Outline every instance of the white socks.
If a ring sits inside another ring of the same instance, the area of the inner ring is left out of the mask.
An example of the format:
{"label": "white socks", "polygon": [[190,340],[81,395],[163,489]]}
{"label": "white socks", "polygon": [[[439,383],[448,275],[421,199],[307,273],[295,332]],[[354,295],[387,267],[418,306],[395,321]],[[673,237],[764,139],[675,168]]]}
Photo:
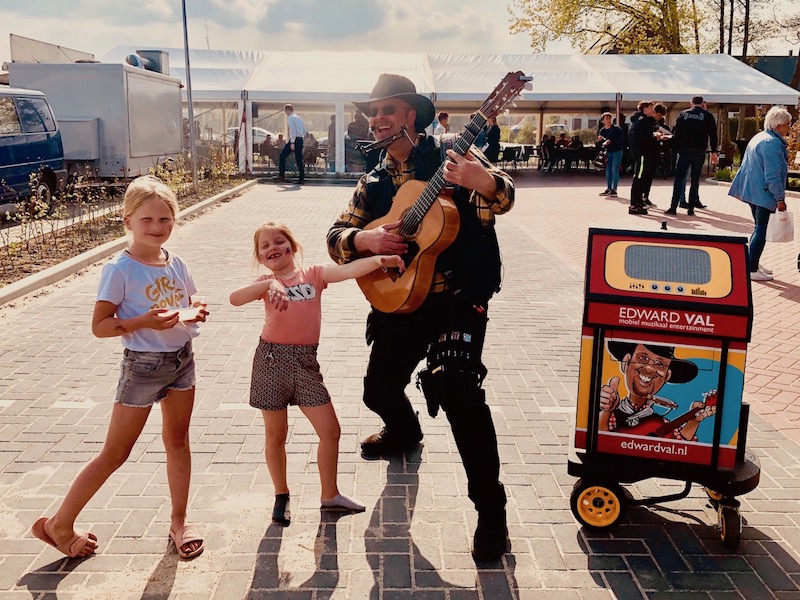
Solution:
{"label": "white socks", "polygon": [[326,500],[321,500],[322,509],[323,508],[345,510],[355,512],[361,512],[365,511],[366,507],[361,501],[349,497],[340,493],[335,496]]}

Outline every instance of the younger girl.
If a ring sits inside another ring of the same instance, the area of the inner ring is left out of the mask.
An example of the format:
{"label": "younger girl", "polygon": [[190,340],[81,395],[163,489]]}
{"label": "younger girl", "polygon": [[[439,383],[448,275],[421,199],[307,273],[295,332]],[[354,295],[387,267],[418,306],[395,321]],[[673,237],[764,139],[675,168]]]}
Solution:
{"label": "younger girl", "polygon": [[167,476],[172,503],[170,535],[181,558],[193,558],[204,550],[203,539],[194,528],[185,523],[191,468],[189,425],[195,393],[195,368],[191,340],[199,334],[198,321],[204,321],[208,313],[204,307],[190,315],[195,284],[185,262],[162,247],[171,234],[178,210],[176,199],[171,190],[158,179],[147,176],[135,179],[129,186],[124,197],[124,224],[132,238],[130,245],[103,269],[92,320],[92,331],[96,337],[120,337],[125,348],[118,387],[107,436],[100,454],[87,464],[76,478],[57,512],[51,518],[41,517],[31,528],[35,536],[70,557],[84,557],[95,553],[98,543],[95,534],[74,527],[77,516],[112,473],[126,461],[145,424],[153,405],[161,400],[162,436],[166,452]]}
{"label": "younger girl", "polygon": [[361,512],[365,510],[365,504],[341,494],[337,486],[337,468],[340,427],[316,358],[321,326],[321,308],[320,297],[327,284],[360,277],[380,267],[405,268],[400,256],[374,256],[357,260],[344,265],[317,265],[306,268],[299,267],[295,257],[301,248],[290,230],[282,223],[268,222],[260,226],[254,233],[254,259],[269,270],[272,274],[260,276],[255,282],[231,292],[230,303],[237,307],[262,298],[265,304],[266,319],[254,357],[249,404],[262,410],[266,433],[265,457],[275,490],[276,497],[272,517],[272,522],[285,526],[290,525],[289,492],[286,476],[286,457],[285,444],[288,431],[287,406],[296,403],[310,421],[320,439],[317,456],[321,483],[321,507]]}

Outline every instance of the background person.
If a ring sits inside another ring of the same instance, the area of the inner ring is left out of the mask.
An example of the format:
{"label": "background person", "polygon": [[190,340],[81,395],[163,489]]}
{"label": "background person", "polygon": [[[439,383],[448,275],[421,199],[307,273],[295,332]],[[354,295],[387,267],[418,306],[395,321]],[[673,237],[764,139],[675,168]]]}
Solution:
{"label": "background person", "polygon": [[438,123],[434,129],[434,135],[441,135],[449,132],[449,114],[446,112],[440,112],[437,117]]}
{"label": "background person", "polygon": [[719,162],[716,150],[718,142],[716,121],[711,113],[703,108],[704,100],[702,96],[694,96],[691,101],[692,107],[681,112],[677,119],[674,131],[673,146],[678,154],[670,208],[664,214],[676,215],[683,189],[687,171],[691,171],[690,187],[688,201],[688,215],[694,215],[694,208],[705,208],[700,204],[699,195],[699,184],[707,148],[711,148],[710,162],[715,165]]}
{"label": "background person", "polygon": [[500,147],[501,130],[495,117],[493,117],[487,120],[486,145],[487,145],[485,155],[487,159],[493,163],[498,162],[501,146]]}
{"label": "background person", "polygon": [[284,105],[284,111],[287,116],[288,132],[288,141],[281,151],[279,157],[279,170],[278,181],[285,181],[286,158],[293,152],[299,174],[297,184],[304,184],[304,163],[303,156],[304,140],[306,133],[306,129],[303,120],[295,113],[291,104]]}
{"label": "background person", "polygon": [[759,265],[760,258],[766,243],[766,232],[771,213],[786,210],[785,196],[788,173],[788,153],[786,136],[793,118],[786,108],[774,106],[765,115],[764,124],[765,130],[755,135],[748,144],[740,167],[736,174],[729,190],[729,195],[749,204],[754,218],[754,230],[749,242],[749,262],[748,266],[751,280],[758,281],[773,280],[772,271]]}
{"label": "background person", "polygon": [[607,152],[608,158],[605,168],[606,180],[607,186],[604,192],[600,193],[601,196],[607,196],[616,197],[618,184],[620,175],[620,166],[623,154],[625,142],[624,133],[622,129],[613,123],[613,115],[609,112],[605,112],[601,117],[602,127],[599,133],[597,140]]}
{"label": "background person", "polygon": [[640,103],[641,116],[632,125],[630,138],[631,154],[635,157],[629,214],[640,215],[646,215],[647,211],[644,201],[644,194],[648,181],[652,181],[653,157],[658,145],[657,140],[654,136],[655,120],[654,102]]}

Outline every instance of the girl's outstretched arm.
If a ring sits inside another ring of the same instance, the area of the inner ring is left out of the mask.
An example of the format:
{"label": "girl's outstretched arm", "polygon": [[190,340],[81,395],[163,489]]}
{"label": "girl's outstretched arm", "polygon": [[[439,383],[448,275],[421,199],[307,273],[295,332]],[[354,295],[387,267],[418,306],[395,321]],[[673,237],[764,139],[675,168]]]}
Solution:
{"label": "girl's outstretched arm", "polygon": [[325,265],[323,273],[323,278],[326,283],[333,283],[360,277],[369,273],[378,268],[395,268],[402,272],[405,270],[405,264],[400,255],[379,255],[358,259],[346,264],[341,264]]}
{"label": "girl's outstretched arm", "polygon": [[235,306],[241,306],[248,303],[262,298],[268,295],[270,302],[274,302],[279,310],[285,310],[288,305],[288,300],[282,285],[275,279],[271,278],[257,281],[239,288],[231,293],[229,299],[231,304]]}

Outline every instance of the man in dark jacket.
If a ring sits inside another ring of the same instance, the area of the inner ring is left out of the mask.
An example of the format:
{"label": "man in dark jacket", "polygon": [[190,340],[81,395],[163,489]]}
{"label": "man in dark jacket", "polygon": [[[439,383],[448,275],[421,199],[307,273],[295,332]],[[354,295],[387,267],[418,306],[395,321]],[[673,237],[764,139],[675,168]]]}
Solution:
{"label": "man in dark jacket", "polygon": [[665,214],[676,215],[687,172],[691,168],[691,181],[688,201],[689,205],[688,214],[693,216],[695,208],[705,208],[699,202],[699,182],[705,160],[706,150],[709,146],[712,152],[710,159],[712,164],[717,164],[718,158],[716,151],[718,142],[716,121],[711,113],[702,107],[704,100],[702,96],[696,96],[692,98],[692,107],[681,112],[677,120],[674,132],[674,147],[678,153],[671,205]]}
{"label": "man in dark jacket", "polygon": [[[435,107],[427,97],[416,93],[414,83],[400,75],[382,73],[368,101],[354,103],[369,116],[369,124],[378,142],[387,148],[377,167],[360,178],[350,203],[327,233],[328,251],[333,260],[341,264],[366,256],[381,254],[401,255],[411,260],[419,250],[402,219],[391,222],[373,223],[418,198],[420,182],[442,179],[455,187],[452,197],[460,222],[455,240],[436,259],[432,280],[421,290],[420,303],[383,312],[373,308],[367,320],[367,342],[373,344],[364,381],[364,404],[383,419],[385,428],[363,440],[361,447],[366,456],[400,452],[416,447],[422,438],[420,423],[404,390],[420,360],[427,357],[427,368],[419,377],[431,417],[441,408],[449,422],[467,475],[468,493],[479,515],[472,550],[474,558],[497,560],[507,551],[506,494],[499,479],[500,465],[496,434],[482,383],[486,370],[481,360],[487,321],[488,300],[499,286],[501,265],[494,225],[495,217],[512,209],[515,185],[508,175],[491,164],[475,146],[463,156],[449,149],[445,164],[433,138],[420,135],[433,119]],[[389,272],[385,278],[400,276]]]}
{"label": "man in dark jacket", "polygon": [[647,211],[644,201],[644,195],[647,186],[647,182],[652,180],[653,158],[658,142],[654,136],[655,126],[655,111],[653,102],[645,102],[641,107],[642,117],[637,119],[632,126],[629,139],[634,165],[629,214],[646,215]]}

